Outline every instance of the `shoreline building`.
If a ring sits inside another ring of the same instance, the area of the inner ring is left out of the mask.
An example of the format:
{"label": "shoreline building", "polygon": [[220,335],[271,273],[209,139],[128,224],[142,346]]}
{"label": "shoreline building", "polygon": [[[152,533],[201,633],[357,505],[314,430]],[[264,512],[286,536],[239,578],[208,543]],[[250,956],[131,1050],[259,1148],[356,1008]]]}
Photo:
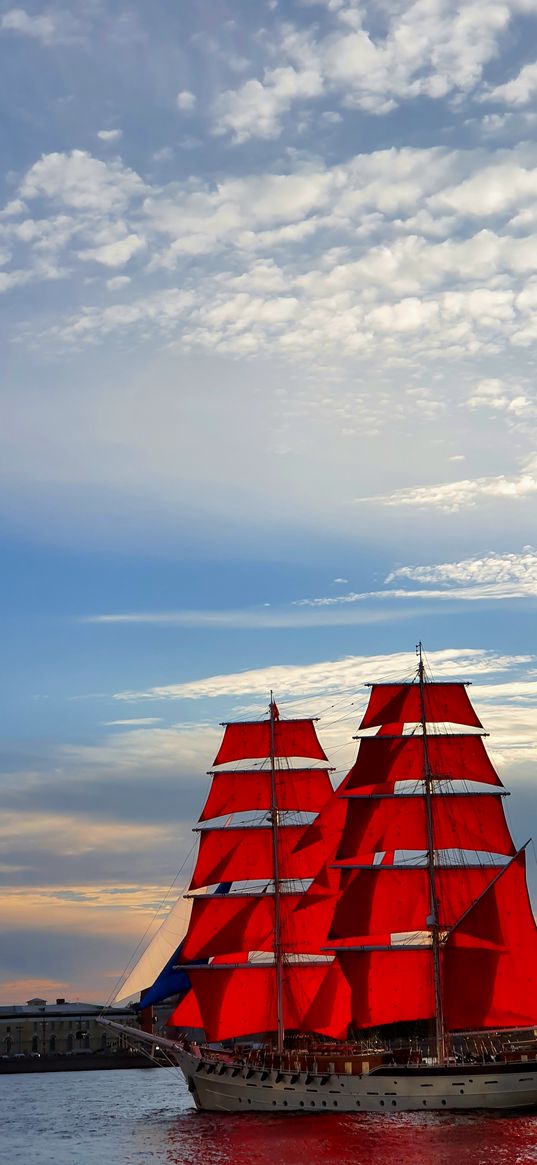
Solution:
{"label": "shoreline building", "polygon": [[[37,997],[27,1001],[25,1005],[0,1005],[0,1058],[29,1057],[50,1057],[101,1052],[114,1052],[126,1046],[120,1035],[111,1033],[98,1024],[97,1017],[102,1014],[103,1008],[100,1004],[80,1002],[70,1002],[59,996],[53,1004]],[[129,1006],[106,1008],[107,1015],[119,1024],[135,1025],[139,1022],[135,1010]]]}

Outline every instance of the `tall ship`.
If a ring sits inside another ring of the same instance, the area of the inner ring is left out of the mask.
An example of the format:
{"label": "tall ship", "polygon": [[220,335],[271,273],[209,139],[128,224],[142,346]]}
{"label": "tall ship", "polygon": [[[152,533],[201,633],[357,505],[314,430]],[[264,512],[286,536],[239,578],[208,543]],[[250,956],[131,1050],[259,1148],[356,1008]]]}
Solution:
{"label": "tall ship", "polygon": [[[142,1033],[146,1045],[157,1045],[182,1072],[197,1109],[208,1111],[309,1112],[315,1111],[362,1112],[533,1108],[537,1102],[537,931],[526,882],[526,846],[515,847],[504,813],[505,790],[483,744],[484,729],[470,701],[465,682],[436,682],[427,677],[420,643],[416,673],[410,682],[373,683],[359,729],[357,759],[338,788],[333,791],[328,760],[319,740],[314,719],[281,718],[271,693],[268,716],[256,722],[227,723],[211,774],[211,787],[199,820],[199,851],[186,897],[191,904],[190,920],[183,940],[141,1003],[145,1005],[180,988],[183,996],[168,1018],[167,1034]],[[199,1044],[186,1034],[195,1028],[205,1033]]]}

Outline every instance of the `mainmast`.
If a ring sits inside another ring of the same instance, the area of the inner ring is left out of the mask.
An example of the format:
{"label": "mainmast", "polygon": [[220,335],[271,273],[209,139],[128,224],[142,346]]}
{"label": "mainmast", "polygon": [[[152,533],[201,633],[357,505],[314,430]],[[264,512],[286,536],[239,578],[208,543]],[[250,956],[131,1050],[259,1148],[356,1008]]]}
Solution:
{"label": "mainmast", "polygon": [[430,914],[428,920],[431,932],[434,985],[435,1013],[435,1037],[437,1062],[442,1065],[445,1061],[445,1032],[443,1010],[441,967],[441,941],[438,914],[438,898],[436,888],[435,853],[432,801],[433,793],[432,773],[429,758],[427,728],[427,714],[425,700],[425,679],[422,646],[421,640],[417,645],[416,650],[419,659],[418,673],[422,719],[423,775],[425,794],[427,837],[427,862],[429,881],[430,903]]}
{"label": "mainmast", "polygon": [[277,1050],[279,1054],[283,1052],[285,1034],[283,1008],[283,955],[281,937],[281,911],[279,865],[279,812],[276,781],[275,740],[275,706],[271,690],[270,695],[270,758],[271,780],[271,806],[270,815],[272,834],[274,876],[274,948],[276,979],[277,1013]]}

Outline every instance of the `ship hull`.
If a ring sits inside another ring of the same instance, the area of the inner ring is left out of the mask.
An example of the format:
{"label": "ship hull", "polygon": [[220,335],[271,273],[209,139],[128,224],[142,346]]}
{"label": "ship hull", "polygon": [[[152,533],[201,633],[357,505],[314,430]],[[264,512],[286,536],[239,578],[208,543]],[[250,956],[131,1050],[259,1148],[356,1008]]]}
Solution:
{"label": "ship hull", "polygon": [[222,1112],[364,1112],[387,1113],[415,1111],[520,1110],[537,1108],[537,1061],[448,1067],[387,1068],[359,1075],[333,1074],[321,1076],[305,1072],[279,1072],[247,1067],[216,1059],[206,1060],[181,1051],[174,1057],[185,1078],[196,1107],[201,1111]]}

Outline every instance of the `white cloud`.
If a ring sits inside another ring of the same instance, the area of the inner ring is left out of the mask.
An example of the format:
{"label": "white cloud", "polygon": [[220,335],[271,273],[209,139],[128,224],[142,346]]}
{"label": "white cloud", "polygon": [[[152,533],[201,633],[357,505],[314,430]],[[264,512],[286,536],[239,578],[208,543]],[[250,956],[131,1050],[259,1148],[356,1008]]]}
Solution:
{"label": "white cloud", "polygon": [[[262,606],[242,609],[214,610],[189,609],[154,613],[150,612],[114,613],[87,616],[81,621],[92,624],[109,625],[167,627],[219,627],[231,629],[253,629],[288,628],[327,625],[352,625],[387,622],[406,617],[401,611],[387,609],[380,611],[365,610],[342,609],[338,599],[326,600],[300,600],[288,607],[277,607],[266,603]],[[376,592],[345,597],[347,603],[376,598]],[[322,610],[323,607],[334,607],[330,610]]]}
{"label": "white cloud", "polygon": [[[381,655],[358,656],[306,665],[279,665],[227,674],[210,676],[205,679],[153,687],[144,691],[123,691],[115,694],[114,699],[121,701],[132,701],[144,699],[194,699],[255,696],[264,698],[272,688],[281,699],[308,697],[318,695],[324,698],[331,694],[362,691],[365,703],[366,695],[363,686],[369,681],[407,677],[412,667],[412,659],[408,652]],[[494,675],[529,661],[529,656],[502,656],[488,650],[452,648],[433,651],[427,654],[428,665],[437,678],[458,677],[462,675]]]}
{"label": "white cloud", "polygon": [[263,82],[253,79],[247,80],[239,90],[225,92],[218,99],[215,111],[215,132],[222,134],[230,131],[236,144],[243,142],[254,136],[265,138],[277,138],[282,131],[281,117],[289,111],[294,101],[301,99],[309,99],[320,95],[322,91],[322,82],[318,74],[311,70],[298,71],[292,65],[265,71]]}
{"label": "white cloud", "polygon": [[182,90],[177,95],[176,100],[176,104],[179,110],[183,112],[190,112],[195,108],[196,102],[196,97],[190,90]]}
{"label": "white cloud", "polygon": [[104,129],[97,131],[97,137],[105,142],[112,142],[117,141],[121,138],[122,134],[122,130],[118,128],[113,129]]}
{"label": "white cloud", "polygon": [[[122,265],[146,242],[150,257],[146,272],[154,279],[159,269],[173,273],[190,255],[197,258],[196,271],[184,267],[180,285],[190,296],[190,310],[182,313],[176,339],[185,345],[238,354],[270,352],[291,360],[339,361],[380,355],[392,361],[417,361],[441,355],[445,360],[479,352],[497,353],[499,346],[529,347],[537,338],[537,217],[533,218],[537,184],[537,147],[528,144],[494,152],[409,148],[374,151],[332,166],[301,160],[287,172],[242,174],[223,178],[215,188],[199,179],[153,187],[117,159],[106,163],[83,151],[45,155],[24,177],[12,210],[0,223],[7,252],[15,242],[28,248],[28,275],[18,255],[12,260],[17,273],[5,276],[3,286],[48,276],[35,260],[47,250],[47,270],[59,273],[90,259],[109,267]],[[99,335],[100,310],[93,305],[51,330],[54,341]],[[503,413],[510,423],[532,417],[532,394],[523,388],[510,394]],[[495,224],[467,234],[467,221],[478,207]],[[436,393],[412,403],[423,415],[442,406]],[[130,321],[133,328],[152,315],[143,306],[143,285]],[[30,205],[39,199],[40,217],[22,219],[25,198]],[[128,326],[123,303],[117,306],[118,331]],[[162,303],[174,303],[176,289],[160,293]],[[110,334],[113,316],[107,312],[103,334]],[[485,407],[484,394],[476,393],[473,407]]]}
{"label": "white cloud", "polygon": [[119,161],[103,162],[91,156],[88,152],[74,149],[71,154],[53,153],[45,155],[29,169],[20,188],[21,197],[29,199],[46,196],[57,200],[65,205],[76,210],[120,211],[131,198],[144,194],[144,184],[138,175]]}
{"label": "white cloud", "polygon": [[378,8],[371,2],[357,7],[352,3],[326,5],[333,21],[321,34],[314,25],[307,34],[286,25],[279,26],[276,39],[269,42],[269,55],[278,60],[278,67],[266,66],[261,79],[252,76],[239,89],[222,94],[215,106],[216,132],[230,132],[238,143],[252,137],[277,137],[282,131],[282,118],[294,104],[318,98],[322,95],[338,96],[344,103],[378,116],[387,113],[403,102],[421,97],[436,101],[453,94],[464,95],[476,89],[489,62],[498,55],[500,40],[520,4],[509,4],[495,0],[463,0],[455,12],[449,0],[438,0],[434,3],[417,0],[411,3],[384,6],[382,19],[378,19]]}
{"label": "white cloud", "polygon": [[92,260],[108,267],[117,267],[122,266],[126,263],[141,249],[145,247],[145,241],[136,234],[129,234],[123,238],[96,248],[91,248],[78,253],[80,258],[86,261]]}
{"label": "white cloud", "polygon": [[534,96],[537,91],[537,62],[533,62],[522,67],[516,77],[488,91],[482,99],[502,102],[516,106],[526,105]]}
{"label": "white cloud", "polygon": [[106,283],[107,289],[111,291],[117,290],[130,284],[131,280],[129,276],[123,276],[115,276],[107,280]]}
{"label": "white cloud", "polygon": [[188,315],[193,302],[192,294],[174,289],[168,292],[158,292],[139,298],[131,303],[118,303],[102,308],[86,308],[80,315],[74,316],[60,327],[49,332],[50,337],[60,338],[69,343],[91,342],[107,335],[124,332],[142,325],[151,324],[160,332],[167,335],[177,329],[178,321]]}
{"label": "white cloud", "polygon": [[161,718],[157,717],[134,717],[136,718],[110,720],[102,723],[107,727],[122,726],[128,726],[153,725],[161,722]]}
{"label": "white cloud", "polygon": [[358,499],[361,504],[365,501],[378,503],[392,507],[433,508],[452,513],[494,499],[513,501],[522,499],[537,493],[537,459],[533,457],[528,460],[526,469],[520,473],[510,477],[503,475],[468,479],[435,485],[399,489],[388,495]]}
{"label": "white cloud", "polygon": [[0,17],[0,30],[4,32],[11,32],[36,39],[47,45],[54,43],[57,38],[58,28],[55,17],[51,14],[31,15],[21,8],[14,8],[9,10]]}
{"label": "white cloud", "polygon": [[520,418],[524,418],[537,416],[537,400],[532,400],[517,386],[512,386],[497,378],[488,378],[478,381],[466,403],[466,407],[473,410],[486,409],[493,413],[503,413],[507,418],[518,422]]}
{"label": "white cloud", "polygon": [[424,584],[440,584],[448,589],[446,593],[458,595],[460,587],[472,589],[476,596],[490,598],[537,597],[537,550],[527,545],[520,553],[492,553],[455,562],[447,562],[431,565],[403,566],[394,569],[384,581],[388,584],[395,581],[411,580]]}

